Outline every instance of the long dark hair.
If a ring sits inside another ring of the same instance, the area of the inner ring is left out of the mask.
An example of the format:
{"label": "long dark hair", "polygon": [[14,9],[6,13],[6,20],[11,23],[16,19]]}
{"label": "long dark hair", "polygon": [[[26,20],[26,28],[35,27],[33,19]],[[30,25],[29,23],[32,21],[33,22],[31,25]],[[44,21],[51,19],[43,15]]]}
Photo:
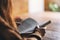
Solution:
{"label": "long dark hair", "polygon": [[13,21],[12,23],[13,19],[11,13],[12,15],[12,5],[11,0],[0,0],[0,16],[7,22],[11,25],[11,26],[16,27],[15,23]]}
{"label": "long dark hair", "polygon": [[17,32],[17,27],[11,14],[12,14],[12,4],[11,0],[0,0],[0,39],[3,40],[1,39],[6,40],[15,40],[13,39],[17,40],[16,39],[20,40],[21,39],[21,35],[20,37],[18,30]]}

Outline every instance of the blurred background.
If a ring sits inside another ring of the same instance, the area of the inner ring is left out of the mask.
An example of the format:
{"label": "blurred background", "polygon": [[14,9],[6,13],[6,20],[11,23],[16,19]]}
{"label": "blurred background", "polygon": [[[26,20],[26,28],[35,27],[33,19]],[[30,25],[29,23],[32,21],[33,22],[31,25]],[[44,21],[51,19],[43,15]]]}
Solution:
{"label": "blurred background", "polygon": [[38,12],[38,13],[41,12],[60,12],[60,0],[12,0],[13,12],[12,12],[14,16],[21,16],[19,17],[24,18],[30,14],[34,14]]}

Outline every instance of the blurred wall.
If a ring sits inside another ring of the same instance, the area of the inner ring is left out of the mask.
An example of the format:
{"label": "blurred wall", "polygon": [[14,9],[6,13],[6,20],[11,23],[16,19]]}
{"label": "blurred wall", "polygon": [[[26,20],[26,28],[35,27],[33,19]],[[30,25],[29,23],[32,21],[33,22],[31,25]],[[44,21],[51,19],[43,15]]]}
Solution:
{"label": "blurred wall", "polygon": [[[24,17],[27,16],[24,14],[27,14],[28,10],[28,0],[12,0],[13,12],[12,12],[14,17],[18,16],[23,18]],[[25,16],[23,16],[23,15],[24,15]]]}
{"label": "blurred wall", "polygon": [[40,12],[44,12],[44,0],[30,0],[28,1],[29,5],[28,3],[29,9],[29,13],[35,13]]}

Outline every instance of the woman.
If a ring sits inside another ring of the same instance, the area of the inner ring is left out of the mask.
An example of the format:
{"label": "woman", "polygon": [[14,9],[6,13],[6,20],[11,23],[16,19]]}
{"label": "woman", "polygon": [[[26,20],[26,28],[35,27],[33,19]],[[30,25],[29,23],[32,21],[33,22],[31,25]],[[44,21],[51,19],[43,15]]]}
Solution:
{"label": "woman", "polygon": [[[34,40],[36,39],[31,39],[31,35],[30,38],[23,38],[25,37],[22,38],[17,30],[17,27],[15,22],[12,16],[12,4],[11,0],[0,0],[0,40]],[[34,38],[33,35],[32,37]],[[39,37],[38,36],[38,38],[39,38]]]}
{"label": "woman", "polygon": [[11,0],[0,0],[0,40],[21,40],[22,39],[18,31],[17,32],[17,27],[11,15],[12,13],[12,5]]}

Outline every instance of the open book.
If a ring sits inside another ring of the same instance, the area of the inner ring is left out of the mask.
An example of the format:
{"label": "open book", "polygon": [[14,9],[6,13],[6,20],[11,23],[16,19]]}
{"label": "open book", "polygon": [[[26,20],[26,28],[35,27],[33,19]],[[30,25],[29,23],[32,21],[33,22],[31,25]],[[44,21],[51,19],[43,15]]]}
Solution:
{"label": "open book", "polygon": [[[23,21],[22,22],[18,27],[19,32],[22,33],[32,33],[35,28],[35,27],[41,28],[45,26],[51,22],[49,21],[47,22],[42,25],[38,25],[38,22],[35,20],[31,18],[28,18]],[[38,27],[38,26],[39,26],[40,27]]]}

